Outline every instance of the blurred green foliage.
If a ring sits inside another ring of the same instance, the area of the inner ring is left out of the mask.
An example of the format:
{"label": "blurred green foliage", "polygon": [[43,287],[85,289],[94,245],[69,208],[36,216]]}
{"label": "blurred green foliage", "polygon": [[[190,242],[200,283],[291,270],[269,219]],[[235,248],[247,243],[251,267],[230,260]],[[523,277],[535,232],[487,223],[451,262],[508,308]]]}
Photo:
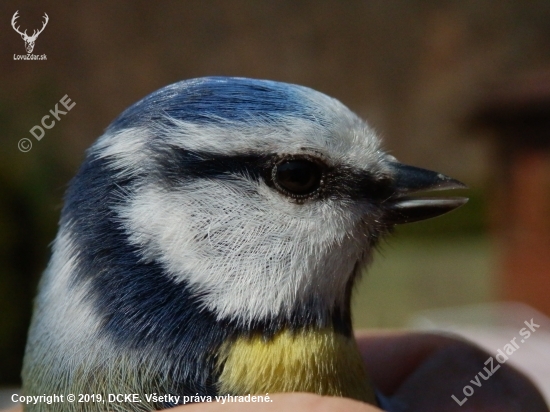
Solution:
{"label": "blurred green foliage", "polygon": [[356,328],[376,328],[405,327],[415,313],[422,310],[489,302],[495,300],[495,290],[494,256],[489,239],[483,236],[401,236],[397,234],[384,243],[375,255],[373,265],[366,269],[356,288],[352,303],[353,322]]}

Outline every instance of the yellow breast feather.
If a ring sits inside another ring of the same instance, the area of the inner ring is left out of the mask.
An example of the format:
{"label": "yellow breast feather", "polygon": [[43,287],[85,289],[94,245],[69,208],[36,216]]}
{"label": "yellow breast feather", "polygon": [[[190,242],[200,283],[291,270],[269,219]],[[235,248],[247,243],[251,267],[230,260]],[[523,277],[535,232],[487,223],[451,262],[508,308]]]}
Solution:
{"label": "yellow breast feather", "polygon": [[221,371],[219,379],[219,393],[238,395],[284,392],[310,392],[322,395],[347,397],[375,404],[375,396],[361,357],[354,339],[335,332],[330,328],[293,331],[285,330],[268,339],[258,335],[251,337],[242,337],[223,346],[219,360]]}

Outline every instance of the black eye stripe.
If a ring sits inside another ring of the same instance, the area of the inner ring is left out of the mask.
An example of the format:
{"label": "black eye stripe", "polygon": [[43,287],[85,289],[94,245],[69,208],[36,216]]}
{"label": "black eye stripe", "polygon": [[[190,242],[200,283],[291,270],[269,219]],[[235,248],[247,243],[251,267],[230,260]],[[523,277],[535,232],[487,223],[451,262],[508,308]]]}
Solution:
{"label": "black eye stripe", "polygon": [[[368,172],[345,166],[328,166],[322,159],[308,155],[268,155],[264,156],[253,154],[229,155],[215,155],[190,151],[173,147],[163,147],[156,156],[158,166],[153,173],[160,174],[159,178],[170,186],[176,187],[189,181],[202,178],[211,179],[232,179],[240,175],[256,181],[263,179],[267,185],[300,203],[310,200],[329,198],[338,199],[365,199],[381,203],[394,193],[391,179],[373,175]],[[304,171],[311,167],[311,176],[301,175],[296,169],[305,168]],[[280,178],[283,174],[287,176],[286,184],[281,184]],[[298,184],[303,190],[299,190],[293,183]]]}
{"label": "black eye stripe", "polygon": [[231,156],[221,155],[215,155],[186,150],[181,148],[167,147],[169,148],[162,148],[158,156],[159,169],[163,180],[171,184],[184,183],[190,179],[205,178],[230,178],[235,175],[246,175],[252,179],[257,180],[261,177],[270,160],[270,156],[247,155],[247,154]]}

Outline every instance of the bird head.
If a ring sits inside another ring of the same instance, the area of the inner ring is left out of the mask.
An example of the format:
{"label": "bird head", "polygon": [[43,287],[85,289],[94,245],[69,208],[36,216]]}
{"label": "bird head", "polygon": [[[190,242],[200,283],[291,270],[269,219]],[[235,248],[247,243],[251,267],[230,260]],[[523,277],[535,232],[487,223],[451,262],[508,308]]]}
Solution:
{"label": "bird head", "polygon": [[[350,283],[357,268],[369,260],[378,239],[398,224],[438,216],[464,203],[464,199],[450,198],[431,199],[410,197],[413,192],[464,187],[461,183],[438,173],[404,165],[382,150],[377,135],[368,125],[337,100],[305,87],[275,82],[237,78],[203,78],[173,84],[150,95],[124,112],[89,151],[87,165],[103,169],[102,177],[93,182],[113,229],[119,231],[120,242],[134,250],[134,256],[142,264],[154,262],[162,268],[163,276],[176,284],[185,284],[200,301],[200,306],[214,314],[217,319],[248,325],[260,322],[282,321],[300,317],[321,325],[347,304]],[[70,194],[66,215],[71,216],[71,207],[91,202],[89,185],[86,196],[75,201]],[[107,235],[90,228],[88,240],[102,243]],[[119,244],[106,253],[107,264],[110,255],[116,255]],[[82,186],[78,176],[73,186]]]}
{"label": "bird head", "polygon": [[[85,161],[69,187],[51,260],[42,278],[29,335],[23,370],[24,389],[28,394],[57,393],[247,393],[305,391],[344,396],[374,402],[352,334],[349,306],[352,287],[360,268],[370,260],[378,240],[399,224],[438,216],[463,204],[466,199],[414,197],[417,192],[464,187],[461,183],[444,175],[402,164],[382,150],[374,130],[337,100],[305,87],[269,81],[214,77],[179,82],[156,91],[123,112],[88,151]],[[171,406],[150,404],[149,409]]]}

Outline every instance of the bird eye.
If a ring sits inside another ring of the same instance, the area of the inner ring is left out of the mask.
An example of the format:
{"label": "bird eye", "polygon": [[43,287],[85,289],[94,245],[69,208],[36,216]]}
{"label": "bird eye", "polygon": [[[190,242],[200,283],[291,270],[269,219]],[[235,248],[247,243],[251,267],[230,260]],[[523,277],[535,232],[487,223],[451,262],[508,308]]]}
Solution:
{"label": "bird eye", "polygon": [[320,165],[312,161],[305,159],[294,159],[282,161],[273,167],[272,174],[272,179],[275,186],[283,193],[295,198],[307,197],[317,191],[321,186],[323,175]]}

